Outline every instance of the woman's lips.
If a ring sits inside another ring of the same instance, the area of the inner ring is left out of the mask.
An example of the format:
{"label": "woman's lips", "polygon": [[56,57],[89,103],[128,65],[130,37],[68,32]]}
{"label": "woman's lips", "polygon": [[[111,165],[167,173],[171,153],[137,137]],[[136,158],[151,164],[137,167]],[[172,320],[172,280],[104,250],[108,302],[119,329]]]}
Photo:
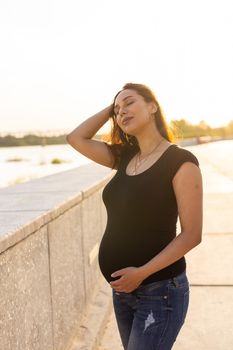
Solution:
{"label": "woman's lips", "polygon": [[123,126],[124,125],[128,123],[133,117],[125,117],[122,121]]}

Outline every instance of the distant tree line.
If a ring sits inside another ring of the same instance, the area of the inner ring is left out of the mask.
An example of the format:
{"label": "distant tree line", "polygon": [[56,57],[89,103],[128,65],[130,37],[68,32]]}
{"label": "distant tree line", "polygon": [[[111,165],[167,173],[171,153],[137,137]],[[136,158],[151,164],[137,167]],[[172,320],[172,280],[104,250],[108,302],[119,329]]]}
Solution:
{"label": "distant tree line", "polygon": [[232,136],[233,138],[233,120],[229,122],[227,126],[223,126],[215,128],[210,127],[204,120],[200,121],[199,124],[195,125],[192,124],[183,119],[179,119],[181,120],[172,120],[170,125],[176,137],[181,139],[206,136],[213,137],[227,138]]}
{"label": "distant tree line", "polygon": [[[219,127],[215,128],[210,127],[204,120],[200,122],[196,125],[191,124],[184,119],[178,120],[171,120],[170,126],[174,132],[176,138],[181,139],[207,136],[215,138],[216,137],[223,138],[233,138],[233,120],[226,126]],[[58,136],[40,136],[29,134],[22,137],[16,137],[12,135],[7,135],[3,137],[0,137],[0,147],[23,146],[40,145],[44,146],[47,145],[66,144],[66,133]],[[94,137],[97,139],[101,139],[103,135],[97,135]]]}
{"label": "distant tree line", "polygon": [[22,137],[16,137],[12,135],[7,135],[3,137],[0,137],[0,147],[22,146],[40,145],[44,146],[45,145],[50,145],[63,144],[67,143],[66,139],[66,135],[52,136],[39,136],[31,134],[29,134]]}

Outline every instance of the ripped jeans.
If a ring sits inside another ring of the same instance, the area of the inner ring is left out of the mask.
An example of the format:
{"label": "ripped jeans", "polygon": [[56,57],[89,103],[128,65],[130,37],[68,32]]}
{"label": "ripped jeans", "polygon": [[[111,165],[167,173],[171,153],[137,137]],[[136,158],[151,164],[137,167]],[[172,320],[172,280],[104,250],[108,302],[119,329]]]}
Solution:
{"label": "ripped jeans", "polygon": [[117,292],[113,290],[113,304],[117,323],[124,350],[169,350],[171,349],[184,322],[187,313],[189,302],[189,283],[186,274],[186,270],[177,276],[169,279],[155,282],[144,285],[140,285],[137,289],[130,293]]}

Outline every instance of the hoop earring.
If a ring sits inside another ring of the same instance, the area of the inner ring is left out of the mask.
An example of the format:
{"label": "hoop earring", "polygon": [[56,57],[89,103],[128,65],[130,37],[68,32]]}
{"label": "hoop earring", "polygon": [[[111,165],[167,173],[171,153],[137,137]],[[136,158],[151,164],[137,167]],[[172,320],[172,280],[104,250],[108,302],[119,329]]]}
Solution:
{"label": "hoop earring", "polygon": [[129,134],[123,133],[125,138],[128,144],[129,143],[132,147],[133,143],[131,140],[132,136],[127,135]]}
{"label": "hoop earring", "polygon": [[125,138],[129,144],[129,142],[130,142],[128,134],[124,133],[123,133]]}

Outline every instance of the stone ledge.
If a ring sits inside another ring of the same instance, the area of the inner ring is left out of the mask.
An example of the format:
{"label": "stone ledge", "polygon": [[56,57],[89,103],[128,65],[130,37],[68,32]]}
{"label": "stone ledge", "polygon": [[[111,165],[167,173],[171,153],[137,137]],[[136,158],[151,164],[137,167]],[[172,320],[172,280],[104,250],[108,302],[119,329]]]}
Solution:
{"label": "stone ledge", "polygon": [[29,182],[8,187],[0,190],[1,201],[0,202],[0,254],[39,229],[88,197],[107,183],[111,177],[112,173],[110,169],[92,163],[77,168],[30,181]]}

